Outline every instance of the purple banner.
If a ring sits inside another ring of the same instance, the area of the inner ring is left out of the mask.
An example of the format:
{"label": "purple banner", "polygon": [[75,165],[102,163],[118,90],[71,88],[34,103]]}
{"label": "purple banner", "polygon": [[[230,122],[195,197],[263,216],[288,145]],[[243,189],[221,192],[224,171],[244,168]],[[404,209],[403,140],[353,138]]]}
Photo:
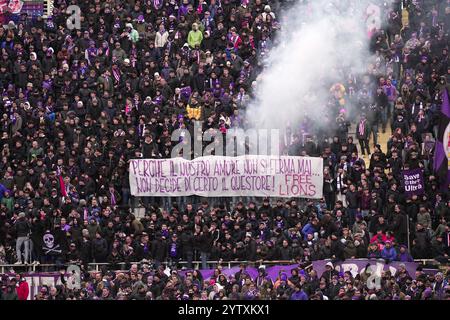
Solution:
{"label": "purple banner", "polygon": [[423,173],[422,169],[414,169],[412,170],[403,170],[402,172],[403,184],[405,190],[405,194],[410,198],[414,195],[420,195],[424,193],[424,182]]}
{"label": "purple banner", "polygon": [[[372,266],[372,270],[381,273],[381,271],[390,271],[394,275],[400,264],[404,264],[406,269],[412,278],[415,278],[415,274],[418,264],[414,262],[402,262],[396,261],[386,264],[384,260],[380,259],[379,260],[371,259],[350,259],[343,262],[339,262],[334,265],[335,269],[339,272],[343,272],[350,271],[354,277],[359,273],[363,272],[364,268],[369,264]],[[299,265],[294,264],[292,265],[279,265],[265,268],[266,274],[272,281],[276,281],[279,275],[285,273],[289,279],[291,275],[291,270],[295,268],[299,268]],[[315,269],[319,277],[322,275],[325,270],[325,266],[328,260],[312,261],[314,271]],[[241,269],[238,267],[234,267],[232,268],[223,268],[222,273],[228,277],[237,273]],[[209,280],[214,274],[214,269],[204,269],[199,271],[202,275],[204,280]],[[247,267],[245,271],[254,281],[258,274],[258,269],[253,267]],[[179,275],[185,276],[187,270],[182,270]]]}
{"label": "purple banner", "polygon": [[[407,271],[412,278],[415,279],[415,274],[418,264],[414,262],[406,262],[394,261],[388,264],[387,265],[383,259],[350,259],[343,262],[339,262],[333,265],[335,269],[339,272],[343,272],[350,271],[354,277],[364,271],[364,270],[369,263],[372,267],[370,268],[377,273],[381,274],[382,271],[390,271],[392,275],[398,270],[400,264],[404,264]],[[323,260],[317,261],[312,261],[314,270],[316,270],[319,277],[322,275],[325,270],[325,264],[330,261]]]}
{"label": "purple banner", "polygon": [[[295,264],[293,265],[282,265],[269,267],[265,268],[266,274],[272,281],[276,281],[280,274],[285,273],[289,278],[291,274],[291,270],[299,266]],[[234,267],[230,268],[222,268],[221,273],[228,277],[233,276],[240,271],[240,267]],[[214,269],[203,269],[199,270],[204,280],[209,280],[214,274]],[[258,268],[252,267],[247,267],[245,270],[245,274],[250,276],[254,280],[258,275]],[[188,270],[184,270],[179,272],[180,276],[185,276]]]}
{"label": "purple banner", "polygon": [[[350,271],[354,277],[358,274],[362,273],[368,264],[371,266],[371,271],[381,275],[381,271],[390,271],[393,275],[398,270],[400,264],[404,264],[406,269],[411,277],[415,280],[418,263],[414,262],[402,262],[396,261],[386,264],[384,260],[380,259],[351,259],[332,264],[336,271],[342,272]],[[53,286],[60,282],[60,274],[56,272],[44,272],[40,273],[26,273],[22,274],[30,286],[29,300],[33,299],[43,285]],[[307,272],[300,269],[296,263],[291,265],[277,265],[265,268],[266,275],[274,282],[282,275],[289,279],[292,269],[299,268],[299,274],[304,274]],[[313,268],[320,278],[325,271],[325,267],[329,260],[312,261]],[[240,271],[240,267],[233,267],[231,268],[223,268],[221,273],[228,277],[234,275]],[[258,269],[254,267],[247,267],[244,272],[254,280],[258,275]],[[213,277],[215,269],[205,269],[200,271],[204,280],[208,280]],[[440,270],[436,269],[424,269],[423,272],[427,274],[435,274]],[[178,273],[184,277],[188,270],[183,270]],[[15,274],[7,273],[4,275],[13,276]],[[70,275],[66,273],[66,278]]]}

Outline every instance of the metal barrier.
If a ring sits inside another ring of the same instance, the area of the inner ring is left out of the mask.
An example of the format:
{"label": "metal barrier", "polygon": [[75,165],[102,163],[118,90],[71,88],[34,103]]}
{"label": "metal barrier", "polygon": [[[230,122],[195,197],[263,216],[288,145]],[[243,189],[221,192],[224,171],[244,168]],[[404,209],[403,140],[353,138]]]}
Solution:
{"label": "metal barrier", "polygon": [[[54,264],[4,264],[0,266],[0,274],[11,273],[12,270],[20,270],[20,272],[47,272],[51,269],[55,271],[62,267],[66,267],[71,264],[64,264],[60,265]],[[228,268],[242,264],[245,264],[250,266],[273,265],[286,265],[298,263],[298,262],[290,260],[262,261],[261,260],[255,261],[228,261],[215,260],[211,261],[207,261],[207,264],[215,267],[220,266]],[[438,268],[448,268],[448,265],[444,265],[433,259],[416,259],[413,261],[423,266],[434,266]],[[92,271],[99,272],[102,268],[111,265],[108,263],[88,263],[88,271]],[[137,262],[123,262],[115,264],[121,266],[120,271],[126,271],[125,266],[135,264],[139,266],[143,264],[152,264],[152,261],[141,261]],[[160,263],[164,265],[171,265],[175,264],[184,268],[189,263],[186,261],[171,262],[168,261]],[[199,269],[202,263],[201,261],[192,261],[193,269]]]}

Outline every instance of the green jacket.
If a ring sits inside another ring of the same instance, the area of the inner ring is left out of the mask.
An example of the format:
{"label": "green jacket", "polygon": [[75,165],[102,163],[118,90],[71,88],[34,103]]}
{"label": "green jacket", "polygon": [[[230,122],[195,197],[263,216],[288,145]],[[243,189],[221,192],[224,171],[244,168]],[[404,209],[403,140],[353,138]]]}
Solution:
{"label": "green jacket", "polygon": [[188,35],[188,43],[191,48],[195,48],[196,44],[200,45],[203,39],[203,33],[199,30],[196,31],[192,30],[191,30]]}
{"label": "green jacket", "polygon": [[139,40],[139,34],[137,30],[133,29],[132,30],[130,33],[130,40],[134,43],[138,42]]}
{"label": "green jacket", "polygon": [[13,198],[9,197],[10,198],[3,197],[1,201],[1,203],[5,205],[7,209],[11,212],[13,210],[14,206],[14,202]]}

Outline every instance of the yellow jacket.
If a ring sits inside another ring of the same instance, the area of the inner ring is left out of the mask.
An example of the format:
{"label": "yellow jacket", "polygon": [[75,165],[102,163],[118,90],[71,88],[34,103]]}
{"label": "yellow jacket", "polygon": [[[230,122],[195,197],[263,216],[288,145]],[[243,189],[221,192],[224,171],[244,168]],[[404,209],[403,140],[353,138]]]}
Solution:
{"label": "yellow jacket", "polygon": [[189,119],[195,118],[194,119],[196,120],[200,120],[201,116],[202,109],[201,106],[198,106],[192,107],[188,104],[186,108],[187,115]]}

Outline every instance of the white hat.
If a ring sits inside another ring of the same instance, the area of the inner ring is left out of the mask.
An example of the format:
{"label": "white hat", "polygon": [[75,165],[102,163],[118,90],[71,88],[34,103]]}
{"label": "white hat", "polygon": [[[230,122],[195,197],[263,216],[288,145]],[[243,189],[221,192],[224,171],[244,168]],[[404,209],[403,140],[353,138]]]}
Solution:
{"label": "white hat", "polygon": [[131,23],[127,23],[125,26],[128,28],[133,28],[133,25]]}
{"label": "white hat", "polygon": [[331,263],[333,262],[327,262],[325,266],[331,266],[329,267],[334,268],[333,264]]}
{"label": "white hat", "polygon": [[123,60],[125,64],[126,63],[130,63],[130,60],[127,58]]}

